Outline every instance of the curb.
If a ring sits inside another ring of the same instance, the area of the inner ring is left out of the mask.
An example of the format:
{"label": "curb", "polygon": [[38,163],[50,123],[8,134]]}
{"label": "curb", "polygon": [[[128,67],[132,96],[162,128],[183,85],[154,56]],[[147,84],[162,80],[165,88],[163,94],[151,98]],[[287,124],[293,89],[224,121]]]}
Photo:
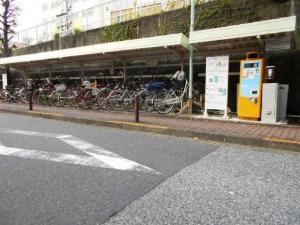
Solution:
{"label": "curb", "polygon": [[264,139],[259,139],[248,137],[239,137],[226,135],[205,133],[206,132],[197,132],[185,130],[179,130],[168,127],[161,127],[153,125],[141,124],[143,123],[137,124],[128,122],[116,121],[97,121],[89,119],[76,118],[72,117],[66,117],[62,115],[32,111],[34,112],[26,111],[22,111],[6,109],[0,109],[0,113],[8,113],[48,119],[71,122],[81,124],[91,125],[121,129],[134,131],[147,132],[166,135],[204,140],[209,141],[213,141],[225,143],[236,144],[249,146],[269,148],[300,152],[300,143],[290,143],[283,141],[275,141]]}
{"label": "curb", "polygon": [[[264,123],[256,121],[238,120],[229,119],[231,120],[225,120],[215,117],[201,117],[200,119],[202,120],[211,121],[215,121],[223,123],[235,123],[248,125],[248,124],[252,125],[256,125],[270,127],[284,127],[297,128],[300,126],[297,124],[278,124],[274,123],[268,124],[270,123]],[[184,115],[171,114],[163,115],[163,117],[167,118],[176,119],[190,120],[191,121],[196,120],[194,121],[199,120],[196,116],[182,114]],[[150,113],[144,112],[140,112],[141,114],[139,115],[144,116],[150,116],[156,118],[162,118],[162,114]],[[122,111],[111,111],[122,115],[132,115],[132,112]],[[21,110],[16,109],[2,108],[4,110],[19,111]],[[18,103],[18,105],[28,106],[28,104],[26,104]],[[87,111],[79,108],[76,110],[79,110],[83,112]],[[90,110],[96,112],[98,111],[96,110]],[[0,111],[1,109],[1,103],[0,105]],[[32,111],[32,113],[34,112],[36,111]]]}

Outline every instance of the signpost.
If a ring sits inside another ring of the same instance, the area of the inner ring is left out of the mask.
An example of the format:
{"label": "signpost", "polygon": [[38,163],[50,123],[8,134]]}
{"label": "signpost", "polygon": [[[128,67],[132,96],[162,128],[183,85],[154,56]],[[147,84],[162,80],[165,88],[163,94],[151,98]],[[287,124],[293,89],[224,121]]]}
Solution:
{"label": "signpost", "polygon": [[206,82],[205,105],[205,111],[204,116],[208,116],[207,110],[220,110],[224,111],[224,118],[227,118],[228,93],[228,87],[229,65],[229,56],[219,56],[215,57],[206,57]]}

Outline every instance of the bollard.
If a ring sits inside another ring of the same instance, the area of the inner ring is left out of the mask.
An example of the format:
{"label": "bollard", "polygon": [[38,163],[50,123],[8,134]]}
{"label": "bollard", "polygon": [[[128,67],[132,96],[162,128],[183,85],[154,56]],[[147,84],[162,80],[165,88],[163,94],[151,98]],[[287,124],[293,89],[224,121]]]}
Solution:
{"label": "bollard", "polygon": [[29,99],[28,98],[29,101],[29,111],[32,111],[33,109],[33,86],[32,82],[28,81],[29,97],[28,95]]}
{"label": "bollard", "polygon": [[32,87],[29,92],[29,111],[32,111],[33,109],[33,92]]}
{"label": "bollard", "polygon": [[138,123],[140,122],[139,117],[139,96],[138,93],[135,97],[135,122]]}

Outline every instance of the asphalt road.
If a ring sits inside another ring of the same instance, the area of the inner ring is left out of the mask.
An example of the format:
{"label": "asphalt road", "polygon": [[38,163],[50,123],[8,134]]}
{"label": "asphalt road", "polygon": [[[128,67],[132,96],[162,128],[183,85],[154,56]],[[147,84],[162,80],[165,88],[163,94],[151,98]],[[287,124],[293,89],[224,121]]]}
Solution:
{"label": "asphalt road", "polygon": [[0,225],[90,225],[101,224],[128,205],[146,194],[158,185],[184,168],[198,161],[219,147],[215,144],[203,143],[193,140],[168,136],[126,131],[115,129],[95,127],[64,122],[5,114],[0,114]]}

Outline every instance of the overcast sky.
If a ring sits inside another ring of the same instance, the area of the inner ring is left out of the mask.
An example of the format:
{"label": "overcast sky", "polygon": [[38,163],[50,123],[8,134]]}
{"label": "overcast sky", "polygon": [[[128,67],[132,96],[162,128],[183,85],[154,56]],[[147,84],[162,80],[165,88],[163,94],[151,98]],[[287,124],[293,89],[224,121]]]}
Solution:
{"label": "overcast sky", "polygon": [[20,10],[20,15],[18,18],[18,24],[16,30],[17,31],[18,31],[37,25],[42,23],[41,19],[39,18],[38,18],[41,12],[40,13],[41,7],[41,2],[44,0],[15,0],[16,4],[20,7],[21,11]]}

